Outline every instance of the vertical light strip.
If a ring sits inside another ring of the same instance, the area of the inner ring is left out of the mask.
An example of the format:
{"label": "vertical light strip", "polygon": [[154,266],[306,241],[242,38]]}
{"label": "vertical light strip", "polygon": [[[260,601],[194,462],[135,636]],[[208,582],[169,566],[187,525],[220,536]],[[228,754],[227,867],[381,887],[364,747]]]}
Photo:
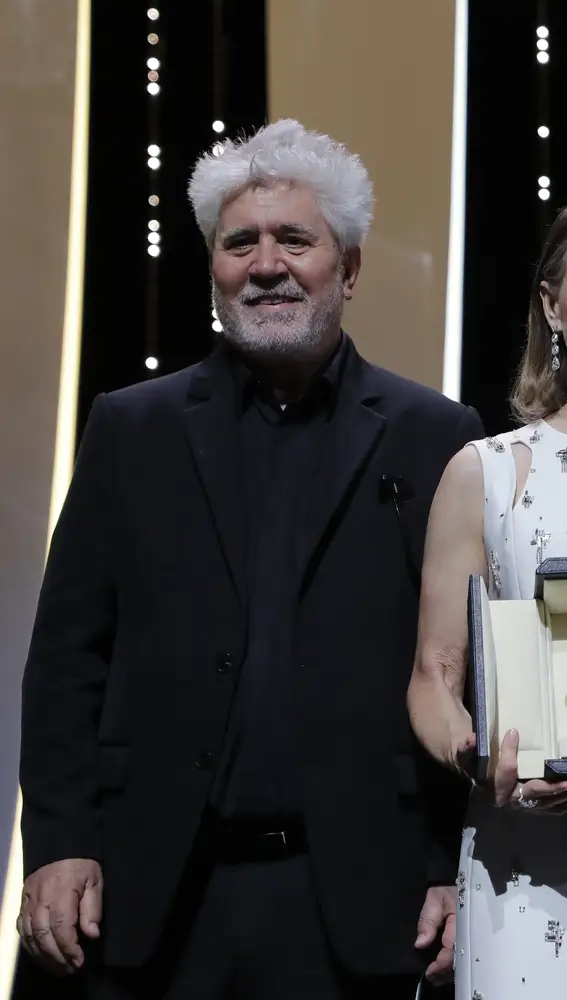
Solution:
{"label": "vertical light strip", "polygon": [[65,306],[57,422],[48,536],[48,544],[66,494],[73,469],[75,455],[77,408],[82,332],[88,171],[91,21],[91,0],[77,0],[77,31],[74,119],[68,245]]}
{"label": "vertical light strip", "polygon": [[462,331],[466,204],[467,89],[468,55],[468,0],[455,0],[454,69],[450,219],[446,299],[443,374],[443,394],[455,400],[460,400],[461,386]]}
{"label": "vertical light strip", "polygon": [[[66,493],[74,465],[78,390],[82,327],[88,164],[91,22],[91,0],[77,0],[77,12],[73,134],[65,298],[57,418],[47,542],[48,546]],[[10,1000],[18,948],[18,940],[15,926],[20,900],[22,877],[22,857],[20,831],[21,799],[18,793],[9,861],[0,914],[0,1000]]]}

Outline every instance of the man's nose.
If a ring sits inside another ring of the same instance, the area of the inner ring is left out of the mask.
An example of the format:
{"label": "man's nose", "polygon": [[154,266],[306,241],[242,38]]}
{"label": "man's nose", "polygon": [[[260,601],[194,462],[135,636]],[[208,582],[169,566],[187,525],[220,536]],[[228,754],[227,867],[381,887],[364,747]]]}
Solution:
{"label": "man's nose", "polygon": [[283,259],[280,246],[276,240],[272,239],[260,239],[256,248],[253,259],[250,264],[249,273],[252,277],[263,278],[273,278],[287,273],[287,267]]}

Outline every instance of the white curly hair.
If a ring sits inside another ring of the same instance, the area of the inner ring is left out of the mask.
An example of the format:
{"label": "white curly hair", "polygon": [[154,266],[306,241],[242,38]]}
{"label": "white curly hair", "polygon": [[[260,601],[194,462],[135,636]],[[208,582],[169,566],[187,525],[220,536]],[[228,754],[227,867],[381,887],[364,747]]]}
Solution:
{"label": "white curly hair", "polygon": [[254,136],[234,141],[227,139],[199,158],[189,181],[188,194],[199,227],[209,248],[213,245],[219,218],[224,204],[250,185],[266,186],[281,180],[309,185],[313,190],[325,219],[342,249],[361,244],[372,223],[373,200],[372,183],[361,159],[327,135],[308,130],[295,120],[283,119],[258,130]]}

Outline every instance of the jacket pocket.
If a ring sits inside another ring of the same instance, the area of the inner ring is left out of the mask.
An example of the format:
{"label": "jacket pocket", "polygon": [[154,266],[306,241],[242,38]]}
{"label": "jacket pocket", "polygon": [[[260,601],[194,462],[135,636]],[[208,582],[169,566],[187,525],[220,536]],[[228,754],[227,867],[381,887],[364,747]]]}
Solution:
{"label": "jacket pocket", "polygon": [[118,745],[99,746],[98,755],[98,778],[100,792],[116,792],[125,788],[129,774],[130,746]]}

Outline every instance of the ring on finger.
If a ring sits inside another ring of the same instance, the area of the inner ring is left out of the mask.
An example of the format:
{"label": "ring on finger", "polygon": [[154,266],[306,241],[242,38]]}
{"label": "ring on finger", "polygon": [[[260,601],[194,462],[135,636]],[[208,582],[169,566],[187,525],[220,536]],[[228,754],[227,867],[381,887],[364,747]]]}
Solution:
{"label": "ring on finger", "polygon": [[519,806],[524,809],[532,809],[538,806],[539,800],[535,798],[526,799],[524,796],[523,785],[520,785],[520,789],[516,803]]}

